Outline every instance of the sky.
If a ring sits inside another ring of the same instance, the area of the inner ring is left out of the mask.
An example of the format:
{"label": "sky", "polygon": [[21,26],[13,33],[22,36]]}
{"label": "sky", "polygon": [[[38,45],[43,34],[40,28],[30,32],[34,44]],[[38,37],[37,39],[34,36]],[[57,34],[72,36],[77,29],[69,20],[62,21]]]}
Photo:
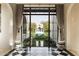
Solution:
{"label": "sky", "polygon": [[[32,23],[40,24],[42,22],[48,21],[48,15],[31,15],[31,23],[34,22]],[[41,13],[37,12],[37,13],[32,12],[32,14],[49,14],[47,13],[39,12]],[[28,18],[29,21],[29,17],[27,16],[25,17]],[[50,18],[51,20],[51,17]]]}
{"label": "sky", "polygon": [[[48,20],[48,15],[31,15],[31,24],[32,22],[38,24],[41,22],[49,21]],[[50,17],[50,21],[53,22],[51,21],[57,22],[56,17],[56,15],[53,20],[53,17]],[[26,18],[27,19],[29,20],[29,17],[27,15]]]}
{"label": "sky", "polygon": [[44,15],[32,15],[31,18],[31,22],[33,22],[37,24],[41,24],[39,23],[43,21],[44,23],[44,21],[48,21],[48,16]]}

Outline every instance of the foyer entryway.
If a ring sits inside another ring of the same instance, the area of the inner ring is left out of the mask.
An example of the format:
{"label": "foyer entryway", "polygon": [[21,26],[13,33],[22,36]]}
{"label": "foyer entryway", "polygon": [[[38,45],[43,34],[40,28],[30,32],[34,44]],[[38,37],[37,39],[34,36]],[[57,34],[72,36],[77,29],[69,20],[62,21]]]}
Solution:
{"label": "foyer entryway", "polygon": [[[18,47],[13,53],[12,55],[14,56],[15,55],[30,56],[56,56],[63,55],[67,56],[68,54],[68,53],[64,51],[64,48],[59,48],[61,50],[59,51],[57,47],[58,41],[58,37],[60,40],[59,36],[60,38],[60,33],[59,29],[58,25],[59,26],[56,13],[56,6],[54,5],[48,5],[48,7],[43,5],[42,7],[40,4],[40,8],[38,4],[38,8],[36,4],[36,6],[31,5],[29,6],[25,4],[23,7],[23,13],[22,17],[23,15],[21,30],[21,43],[17,43],[21,45],[21,46],[16,45],[16,47]],[[60,46],[59,47],[62,45],[62,47],[64,46],[64,43],[61,42],[61,44],[59,43]]]}
{"label": "foyer entryway", "polygon": [[[27,5],[24,5],[23,10],[23,25],[22,29],[23,27],[22,33],[22,42],[24,42],[28,40],[29,41],[24,44],[28,43],[27,47],[30,47],[30,50],[32,50],[31,47],[37,47],[35,48],[40,47],[47,47],[49,51],[51,47],[56,47],[57,39],[57,22],[56,13],[56,9],[55,5],[51,5],[48,7],[39,5],[41,6],[39,7],[40,6],[36,7],[35,7],[31,5],[31,7],[27,7]],[[25,37],[23,35],[28,36],[24,38]]]}

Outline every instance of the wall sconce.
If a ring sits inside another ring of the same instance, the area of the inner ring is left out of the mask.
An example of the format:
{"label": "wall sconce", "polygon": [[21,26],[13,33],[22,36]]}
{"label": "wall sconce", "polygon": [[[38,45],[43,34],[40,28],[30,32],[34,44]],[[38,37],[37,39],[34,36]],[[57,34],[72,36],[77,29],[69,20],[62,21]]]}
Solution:
{"label": "wall sconce", "polygon": [[20,32],[20,28],[18,28],[18,34]]}

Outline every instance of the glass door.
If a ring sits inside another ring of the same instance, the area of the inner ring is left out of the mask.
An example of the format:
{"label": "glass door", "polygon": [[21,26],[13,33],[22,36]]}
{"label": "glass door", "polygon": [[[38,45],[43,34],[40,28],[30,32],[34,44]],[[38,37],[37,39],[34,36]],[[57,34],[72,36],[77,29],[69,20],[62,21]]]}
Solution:
{"label": "glass door", "polygon": [[48,47],[48,15],[31,15],[31,43],[32,45],[30,46],[35,47]]}
{"label": "glass door", "polygon": [[26,12],[24,14],[26,18],[27,22],[26,24],[27,28],[26,31],[26,35],[28,42],[28,44],[27,44],[31,51],[31,47],[48,47],[48,49],[49,51],[51,46],[52,47],[53,40],[55,39],[56,41],[57,37],[56,34],[57,36],[56,32],[57,34],[56,29],[57,31],[56,26],[57,26],[56,19],[54,22],[54,18],[57,18],[53,15],[56,15],[55,11],[54,13],[53,10],[49,8],[44,8],[46,9],[42,8],[37,8],[39,7],[35,8],[34,7],[32,8],[33,7],[24,8],[26,9]]}
{"label": "glass door", "polygon": [[[30,23],[32,22],[30,21],[30,16],[29,15],[23,15],[23,34],[22,34],[23,36],[22,36],[23,38],[22,37],[23,45],[25,47],[29,48],[29,51],[31,49],[31,41],[30,41],[32,39],[30,38],[30,33],[32,32],[30,31]],[[30,48],[29,47],[30,47]]]}

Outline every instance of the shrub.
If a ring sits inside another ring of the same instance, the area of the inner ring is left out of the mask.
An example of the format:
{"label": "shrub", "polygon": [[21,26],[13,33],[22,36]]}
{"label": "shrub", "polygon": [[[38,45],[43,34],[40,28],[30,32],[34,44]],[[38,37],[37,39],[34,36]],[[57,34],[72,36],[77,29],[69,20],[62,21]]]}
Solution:
{"label": "shrub", "polygon": [[27,38],[23,40],[23,48],[27,48],[25,47],[29,46],[30,40],[31,39]]}
{"label": "shrub", "polygon": [[45,40],[47,37],[43,34],[40,35],[36,34],[34,38],[34,39],[39,40]]}

